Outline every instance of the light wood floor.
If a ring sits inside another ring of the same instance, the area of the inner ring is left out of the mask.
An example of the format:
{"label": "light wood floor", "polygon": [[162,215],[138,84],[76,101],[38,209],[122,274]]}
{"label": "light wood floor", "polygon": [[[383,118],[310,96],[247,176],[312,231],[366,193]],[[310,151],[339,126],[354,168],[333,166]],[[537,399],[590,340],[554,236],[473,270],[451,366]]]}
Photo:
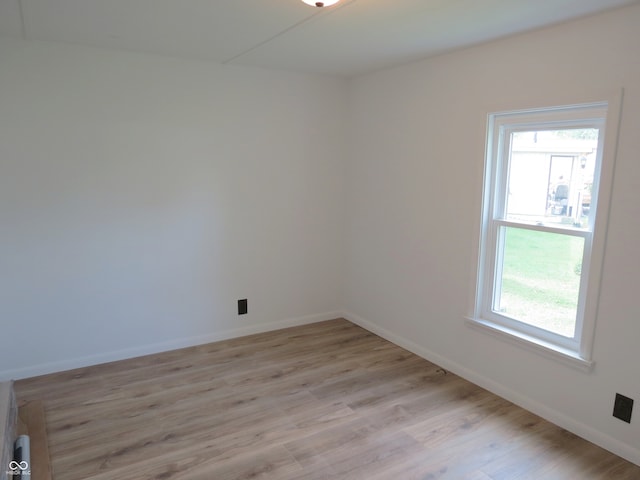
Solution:
{"label": "light wood floor", "polygon": [[55,480],[138,480],[149,479],[212,480],[267,479],[385,479],[396,480],[429,479],[504,480],[533,479],[627,480],[640,479],[640,468],[607,452],[474,385],[342,319],[19,381],[15,386],[20,401],[42,399],[45,407],[53,472]]}

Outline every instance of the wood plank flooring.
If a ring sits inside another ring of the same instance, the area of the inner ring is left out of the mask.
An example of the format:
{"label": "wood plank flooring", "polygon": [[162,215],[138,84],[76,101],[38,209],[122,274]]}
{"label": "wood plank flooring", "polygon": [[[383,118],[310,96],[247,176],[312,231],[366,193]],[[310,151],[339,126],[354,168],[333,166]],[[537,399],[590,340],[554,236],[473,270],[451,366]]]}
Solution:
{"label": "wood plank flooring", "polygon": [[50,459],[48,448],[44,408],[41,401],[36,400],[25,403],[19,407],[18,435],[28,435],[30,440],[30,462],[29,466],[30,476],[29,480],[51,480]]}
{"label": "wood plank flooring", "polygon": [[20,381],[15,386],[19,401],[42,400],[45,408],[53,477],[58,480],[142,480],[147,479],[214,480],[273,479],[281,480],[360,479],[401,480],[426,479],[501,480],[541,479],[622,480],[640,479],[640,468],[342,319],[329,321]]}

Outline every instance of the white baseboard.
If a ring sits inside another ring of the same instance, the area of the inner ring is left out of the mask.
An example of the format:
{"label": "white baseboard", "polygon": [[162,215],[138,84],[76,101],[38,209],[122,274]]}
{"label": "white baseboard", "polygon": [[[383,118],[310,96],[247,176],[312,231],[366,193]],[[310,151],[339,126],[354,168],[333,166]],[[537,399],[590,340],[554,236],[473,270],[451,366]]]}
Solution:
{"label": "white baseboard", "polygon": [[622,442],[549,407],[531,399],[470,369],[448,359],[407,339],[349,312],[342,312],[340,316],[385,339],[477,385],[553,423],[635,464],[640,466],[640,449]]}
{"label": "white baseboard", "polygon": [[0,371],[0,381],[11,380],[16,380],[111,362],[121,360],[183,348],[195,346],[259,333],[308,324],[341,317],[341,312],[327,312],[320,314],[316,314],[266,323],[190,337],[115,351],[101,353],[94,355],[47,363],[11,370]]}

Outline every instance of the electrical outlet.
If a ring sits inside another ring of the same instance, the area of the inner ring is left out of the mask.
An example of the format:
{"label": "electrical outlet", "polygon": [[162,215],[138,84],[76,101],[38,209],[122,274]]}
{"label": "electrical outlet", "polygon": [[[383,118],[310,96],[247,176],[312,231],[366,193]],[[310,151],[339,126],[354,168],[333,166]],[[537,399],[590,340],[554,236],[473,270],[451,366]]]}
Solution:
{"label": "electrical outlet", "polygon": [[241,299],[239,300],[238,301],[238,315],[243,315],[248,313],[248,303],[247,299]]}
{"label": "electrical outlet", "polygon": [[613,412],[613,416],[619,419],[628,423],[631,423],[631,419],[634,400],[618,393],[616,393]]}

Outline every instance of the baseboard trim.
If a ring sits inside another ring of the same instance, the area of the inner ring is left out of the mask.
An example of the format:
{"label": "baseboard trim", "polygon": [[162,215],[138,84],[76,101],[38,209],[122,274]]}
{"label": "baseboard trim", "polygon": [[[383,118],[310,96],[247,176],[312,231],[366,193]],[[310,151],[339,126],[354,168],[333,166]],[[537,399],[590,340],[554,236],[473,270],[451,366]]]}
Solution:
{"label": "baseboard trim", "polygon": [[342,312],[340,316],[385,339],[435,364],[507,400],[595,444],[635,464],[640,466],[640,449],[635,448],[576,420],[545,405],[535,401],[466,367],[465,367],[411,341],[350,312]]}
{"label": "baseboard trim", "polygon": [[184,338],[115,351],[54,362],[35,365],[19,369],[0,371],[0,381],[9,380],[16,380],[75,369],[152,354],[225,340],[255,334],[334,319],[342,316],[342,312],[327,312],[319,314],[315,314],[254,325],[196,336]]}

